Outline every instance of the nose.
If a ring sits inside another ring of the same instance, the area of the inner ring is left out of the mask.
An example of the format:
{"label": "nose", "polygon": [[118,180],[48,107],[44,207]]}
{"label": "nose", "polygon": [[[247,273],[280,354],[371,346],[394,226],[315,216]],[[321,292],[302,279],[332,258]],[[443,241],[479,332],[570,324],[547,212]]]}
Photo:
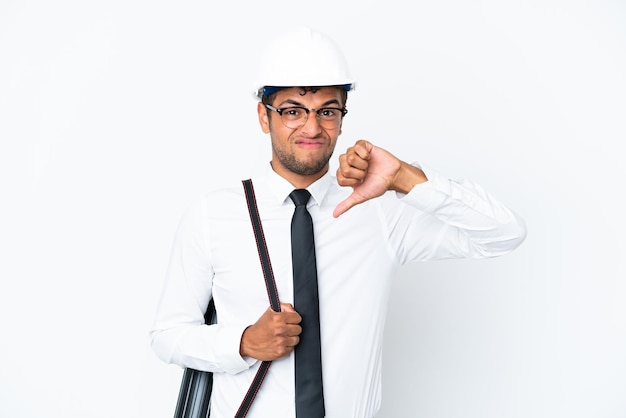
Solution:
{"label": "nose", "polygon": [[319,122],[316,111],[313,110],[308,113],[307,118],[304,124],[301,128],[303,133],[309,136],[315,136],[320,133],[322,129]]}

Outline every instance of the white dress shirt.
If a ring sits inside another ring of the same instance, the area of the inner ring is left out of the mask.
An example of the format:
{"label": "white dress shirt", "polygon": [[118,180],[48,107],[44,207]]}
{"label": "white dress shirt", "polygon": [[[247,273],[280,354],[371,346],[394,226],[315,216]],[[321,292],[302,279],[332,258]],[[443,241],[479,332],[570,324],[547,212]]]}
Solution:
{"label": "white dress shirt", "polygon": [[[526,233],[524,221],[477,185],[466,181],[453,181],[432,170],[423,168],[429,180],[415,187],[407,195],[392,192],[354,207],[338,218],[331,216],[334,209],[353,189],[339,186],[329,173],[308,188],[312,196],[307,205],[314,223],[318,273],[324,392],[327,418],[373,418],[379,408],[381,400],[381,348],[391,279],[398,266],[408,262],[452,258],[480,258],[497,256],[510,252],[524,240]],[[238,183],[207,194],[183,216],[176,235],[165,283],[151,335],[152,350],[165,362],[214,372],[211,418],[233,418],[261,362],[239,355],[241,336],[246,327],[254,323],[270,305],[242,186]],[[293,304],[290,227],[294,206],[288,195],[294,188],[269,168],[265,176],[252,179],[280,301]],[[294,395],[294,353],[273,362],[248,414],[249,418],[295,418]],[[205,327],[203,315],[212,295],[216,304],[218,324]]]}

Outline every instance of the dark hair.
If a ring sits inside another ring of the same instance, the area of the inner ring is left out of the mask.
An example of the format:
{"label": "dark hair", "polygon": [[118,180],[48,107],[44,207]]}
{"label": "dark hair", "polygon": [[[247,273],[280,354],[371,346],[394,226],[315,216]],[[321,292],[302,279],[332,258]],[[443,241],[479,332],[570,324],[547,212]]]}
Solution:
{"label": "dark hair", "polygon": [[[307,86],[303,87],[297,87],[301,90],[300,95],[305,96],[308,92],[315,93],[322,87],[318,86]],[[279,90],[275,91],[262,97],[262,103],[266,104],[271,105],[277,94]],[[330,87],[336,87],[340,90],[341,96],[343,102],[342,106],[345,107],[347,101],[348,93],[344,86],[336,85],[338,86],[327,86]]]}

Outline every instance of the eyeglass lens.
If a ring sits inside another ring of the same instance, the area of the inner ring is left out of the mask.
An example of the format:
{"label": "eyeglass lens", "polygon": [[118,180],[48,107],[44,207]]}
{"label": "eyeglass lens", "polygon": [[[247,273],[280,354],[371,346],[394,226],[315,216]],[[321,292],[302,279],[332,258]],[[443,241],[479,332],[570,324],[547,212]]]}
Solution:
{"label": "eyeglass lens", "polygon": [[298,128],[304,125],[308,119],[309,113],[314,112],[320,126],[326,129],[333,129],[338,127],[342,119],[343,115],[342,109],[335,108],[308,109],[300,107],[288,107],[280,109],[281,118],[285,126],[292,129]]}

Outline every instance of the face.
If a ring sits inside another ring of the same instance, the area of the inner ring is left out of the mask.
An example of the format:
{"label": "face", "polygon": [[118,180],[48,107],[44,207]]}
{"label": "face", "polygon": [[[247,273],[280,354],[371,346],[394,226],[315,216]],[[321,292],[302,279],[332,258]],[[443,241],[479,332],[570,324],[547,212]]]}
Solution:
{"label": "face", "polygon": [[[321,127],[315,113],[311,110],[305,124],[298,128],[294,129],[289,128],[284,125],[279,114],[266,108],[262,102],[258,106],[259,121],[263,131],[270,134],[272,146],[272,168],[279,174],[294,184],[309,184],[324,175],[328,171],[329,160],[332,155],[337,139],[341,132],[341,123],[336,128],[330,129]],[[317,109],[325,107],[337,107],[342,108],[344,104],[339,89],[335,87],[322,87],[314,92],[296,88],[287,88],[279,91],[271,104],[277,108],[283,108],[291,106],[299,106],[311,109]]]}

